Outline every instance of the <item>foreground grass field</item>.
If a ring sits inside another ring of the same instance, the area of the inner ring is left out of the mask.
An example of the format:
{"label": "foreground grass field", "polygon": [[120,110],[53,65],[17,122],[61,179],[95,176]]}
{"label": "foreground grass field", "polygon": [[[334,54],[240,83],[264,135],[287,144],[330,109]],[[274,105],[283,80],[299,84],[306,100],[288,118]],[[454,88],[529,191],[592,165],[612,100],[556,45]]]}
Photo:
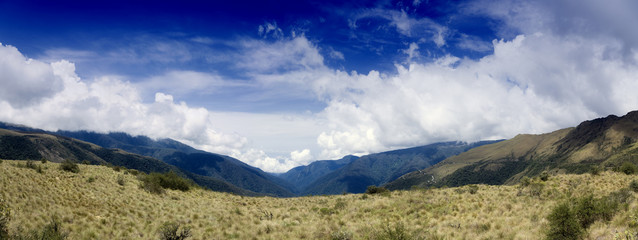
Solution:
{"label": "foreground grass field", "polygon": [[[167,222],[174,222],[191,229],[192,239],[385,239],[402,235],[409,238],[438,239],[543,239],[549,227],[547,217],[556,205],[568,199],[587,195],[604,196],[629,186],[637,176],[605,171],[597,175],[553,175],[545,182],[538,180],[527,186],[488,186],[484,185],[425,190],[397,191],[385,194],[353,194],[291,198],[245,197],[194,188],[186,192],[167,190],[165,194],[152,194],[140,188],[140,182],[137,177],[125,171],[117,171],[104,166],[80,165],[80,173],[60,171],[57,163],[37,163],[43,171],[23,167],[26,161],[4,161],[0,165],[0,196],[11,209],[10,232],[40,229],[55,216],[61,220],[63,230],[69,233],[69,239],[159,239],[160,227]],[[587,229],[586,239],[635,239],[638,228],[638,213],[636,193],[632,192],[631,200],[608,222],[597,221]]]}

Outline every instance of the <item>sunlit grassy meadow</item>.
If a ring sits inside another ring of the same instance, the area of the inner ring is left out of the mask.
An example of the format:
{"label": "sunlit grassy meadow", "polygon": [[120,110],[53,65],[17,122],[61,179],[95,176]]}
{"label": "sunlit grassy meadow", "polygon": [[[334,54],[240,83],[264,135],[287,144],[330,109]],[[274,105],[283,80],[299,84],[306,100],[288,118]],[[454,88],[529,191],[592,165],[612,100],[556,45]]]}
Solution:
{"label": "sunlit grassy meadow", "polygon": [[[613,172],[602,172],[598,175],[554,175],[544,182],[535,178],[530,185],[498,186],[483,185],[436,189],[416,189],[409,191],[396,191],[384,194],[349,194],[329,196],[315,196],[291,198],[245,197],[195,188],[188,191],[167,190],[165,194],[152,194],[141,188],[137,177],[125,170],[116,171],[106,166],[80,165],[80,173],[73,173],[60,170],[57,163],[35,163],[43,168],[41,173],[33,169],[17,166],[26,162],[4,160],[0,165],[0,196],[11,209],[10,233],[28,231],[41,228],[55,217],[59,218],[70,239],[159,239],[160,226],[167,222],[177,222],[182,227],[190,227],[193,239],[387,239],[393,236],[405,236],[411,239],[543,239],[548,229],[548,215],[559,202],[589,194],[603,196],[627,187],[636,176]],[[609,222],[595,222],[587,231],[587,239],[623,239],[634,236],[638,228],[638,214],[636,193],[632,192],[632,197],[628,205],[620,210]]]}

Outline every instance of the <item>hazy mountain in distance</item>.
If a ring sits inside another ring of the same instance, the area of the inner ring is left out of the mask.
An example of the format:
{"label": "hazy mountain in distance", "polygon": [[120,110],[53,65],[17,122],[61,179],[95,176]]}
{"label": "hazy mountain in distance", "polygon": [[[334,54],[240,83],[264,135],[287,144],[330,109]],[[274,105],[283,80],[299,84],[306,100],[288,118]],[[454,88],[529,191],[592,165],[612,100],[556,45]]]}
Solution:
{"label": "hazy mountain in distance", "polygon": [[429,167],[449,157],[463,152],[475,147],[490,143],[497,141],[484,141],[475,143],[451,142],[436,143],[428,145],[379,153],[362,156],[343,167],[318,179],[309,185],[301,194],[307,195],[330,194],[339,194],[344,192],[353,193],[360,193],[365,192],[366,188],[371,185],[381,185],[391,181],[409,172]]}

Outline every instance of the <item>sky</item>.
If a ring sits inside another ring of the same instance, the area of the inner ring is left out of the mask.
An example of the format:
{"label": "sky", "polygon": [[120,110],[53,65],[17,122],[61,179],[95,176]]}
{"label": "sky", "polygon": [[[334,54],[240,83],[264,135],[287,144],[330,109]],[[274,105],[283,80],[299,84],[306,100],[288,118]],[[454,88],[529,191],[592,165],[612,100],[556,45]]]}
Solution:
{"label": "sky", "polygon": [[620,116],[638,108],[638,13],[638,2],[631,0],[564,0],[358,1],[60,1],[0,0],[0,120],[50,130],[88,130],[100,132],[123,132],[155,138],[171,138],[201,149],[234,157],[269,172],[282,172],[316,160],[337,159],[350,154],[360,155],[445,141],[473,141],[511,138],[520,133],[538,134],[574,126],[583,121],[612,114]]}

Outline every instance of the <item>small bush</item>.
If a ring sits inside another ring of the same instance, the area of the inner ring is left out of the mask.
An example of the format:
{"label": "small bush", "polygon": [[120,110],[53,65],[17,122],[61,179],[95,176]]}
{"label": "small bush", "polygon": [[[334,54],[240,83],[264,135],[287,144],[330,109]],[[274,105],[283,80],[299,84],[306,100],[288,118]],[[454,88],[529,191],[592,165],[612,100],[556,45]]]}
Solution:
{"label": "small bush", "polygon": [[549,173],[547,171],[543,171],[539,176],[540,180],[543,181],[547,181],[549,178]]}
{"label": "small bush", "polygon": [[531,181],[531,179],[529,177],[525,176],[521,178],[520,183],[521,186],[526,187],[530,185]]}
{"label": "small bush", "polygon": [[70,160],[66,160],[60,164],[60,169],[64,171],[75,173],[79,173],[80,170],[78,164]]}
{"label": "small bush", "polygon": [[383,187],[379,187],[372,185],[370,187],[369,185],[365,193],[370,194],[376,194],[389,193],[389,190]]}
{"label": "small bush", "polygon": [[624,173],[628,175],[630,175],[634,174],[638,171],[638,167],[634,164],[630,162],[624,162],[621,166],[619,170],[619,171]]}
{"label": "small bush", "polygon": [[45,226],[40,235],[41,237],[38,239],[59,240],[66,239],[68,234],[68,233],[62,231],[61,224],[61,223],[58,218],[54,217],[49,224]]}
{"label": "small bush", "polygon": [[382,230],[376,233],[374,237],[371,239],[386,240],[405,240],[414,239],[414,237],[410,235],[407,231],[405,227],[402,223],[398,223],[391,227],[389,223],[384,226],[383,226]]}
{"label": "small bush", "polygon": [[478,186],[476,185],[469,185],[468,188],[468,192],[471,194],[476,194],[478,191]]}
{"label": "small bush", "polygon": [[42,164],[46,164],[48,161],[46,158],[42,158],[41,161]]}
{"label": "small bush", "polygon": [[551,213],[548,217],[549,225],[550,229],[547,233],[547,239],[556,240],[567,239],[565,240],[572,239],[576,240],[582,238],[584,231],[581,225],[577,220],[576,214],[572,210],[569,203],[565,202],[560,204],[553,209]]}
{"label": "small bush", "polygon": [[330,239],[333,240],[349,240],[354,239],[353,234],[353,233],[342,229],[342,230],[337,231],[332,233]]}
{"label": "small bush", "polygon": [[601,169],[601,167],[599,166],[592,166],[589,171],[590,174],[596,176],[600,175]]}
{"label": "small bush", "polygon": [[574,211],[582,228],[585,229],[587,228],[597,220],[601,217],[602,210],[600,203],[601,200],[595,199],[592,194],[588,196],[584,197],[577,200]]}
{"label": "small bush", "polygon": [[36,231],[32,231],[26,235],[22,235],[18,234],[11,236],[11,239],[22,240],[62,240],[67,239],[68,233],[63,231],[62,229],[60,220],[58,218],[54,217],[49,224],[45,226],[40,232]]}
{"label": "small bush", "polygon": [[128,169],[127,172],[132,175],[137,176],[140,172],[138,170],[134,169]]}
{"label": "small bush", "polygon": [[172,171],[167,173],[152,173],[148,175],[141,176],[140,179],[142,182],[142,188],[152,193],[160,194],[164,192],[164,189],[170,189],[184,191],[188,191],[192,187],[193,183],[190,181],[181,177]]}
{"label": "small bush", "polygon": [[629,186],[629,187],[633,192],[637,192],[638,194],[638,181],[636,180],[632,180],[632,181]]}
{"label": "small bush", "polygon": [[87,181],[89,183],[91,183],[95,181],[97,179],[93,176],[92,176],[88,178]]}
{"label": "small bush", "polygon": [[125,184],[125,180],[123,175],[119,175],[117,179],[117,183],[121,186],[124,186]]}
{"label": "small bush", "polygon": [[182,240],[187,238],[191,236],[190,228],[189,227],[185,227],[180,230],[182,231],[179,231],[180,225],[177,223],[171,222],[167,222],[163,224],[163,225],[160,229],[160,239],[163,240]]}
{"label": "small bush", "polygon": [[43,173],[43,169],[42,169],[41,165],[36,164],[35,161],[29,160],[27,160],[25,165],[24,166],[24,167],[36,170],[36,172],[41,173]]}
{"label": "small bush", "polygon": [[0,199],[0,239],[7,239],[9,238],[8,231],[8,225],[11,218],[10,213],[11,215],[9,207],[3,199]]}
{"label": "small bush", "polygon": [[33,169],[37,169],[37,166],[34,161],[30,160],[27,160],[26,163],[26,167],[29,168]]}

